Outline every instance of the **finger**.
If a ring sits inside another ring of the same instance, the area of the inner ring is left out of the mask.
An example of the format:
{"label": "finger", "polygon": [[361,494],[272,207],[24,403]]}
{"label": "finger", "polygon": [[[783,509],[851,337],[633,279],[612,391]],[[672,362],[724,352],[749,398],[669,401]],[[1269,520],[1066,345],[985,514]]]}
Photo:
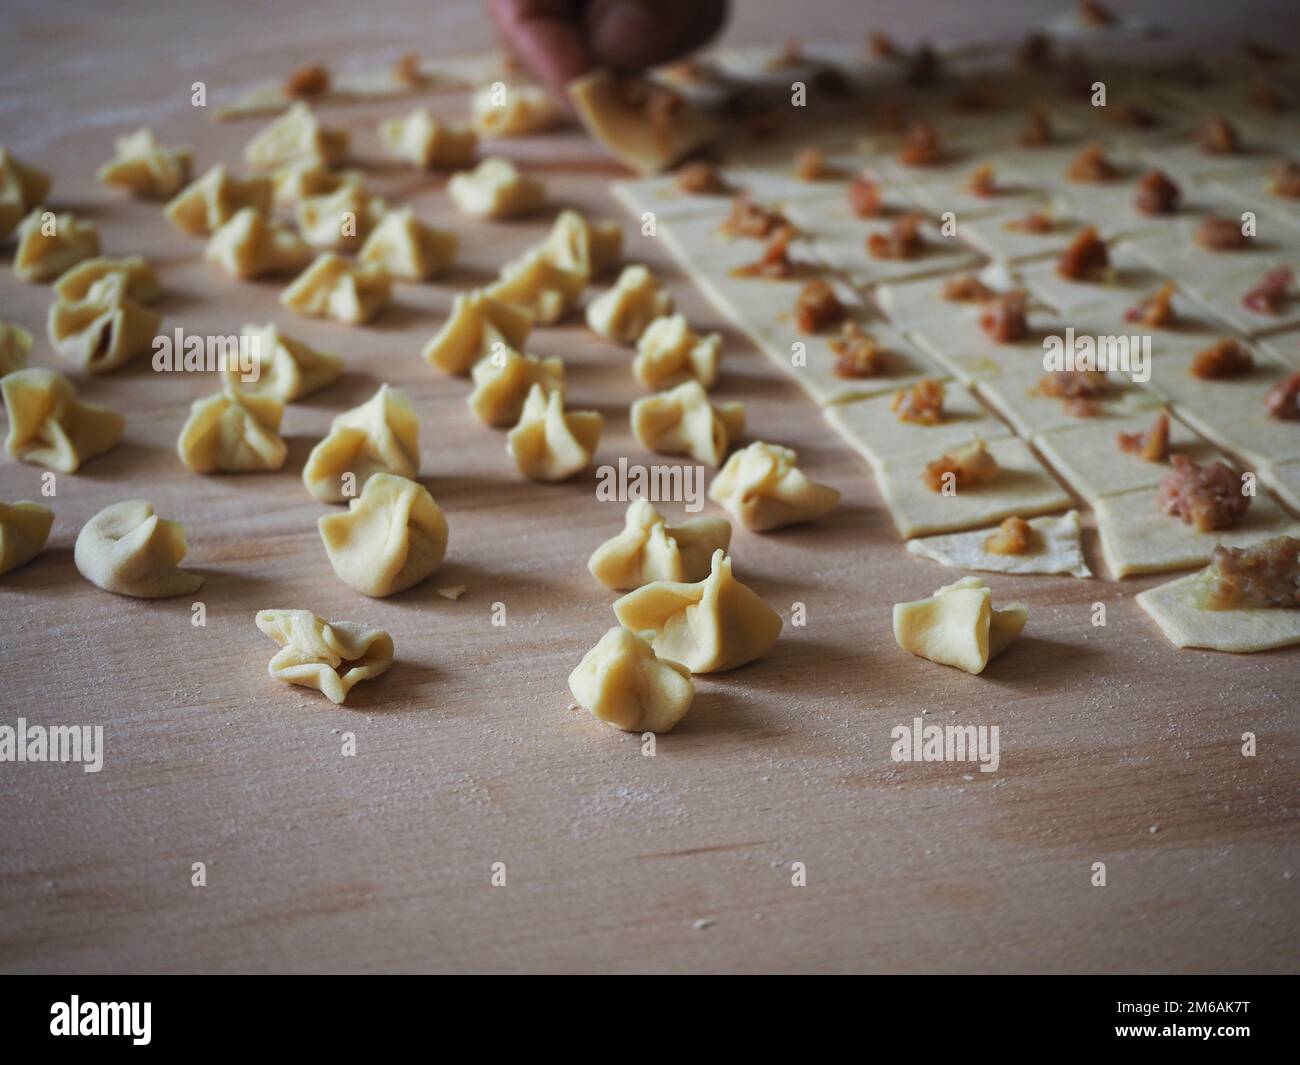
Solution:
{"label": "finger", "polygon": [[591,69],[595,61],[583,34],[580,0],[489,0],[490,12],[507,46],[536,75],[561,91],[568,82]]}
{"label": "finger", "polygon": [[597,60],[623,69],[639,69],[668,62],[681,57],[707,43],[722,26],[727,14],[727,0],[593,0],[586,6],[585,23],[590,47]]}

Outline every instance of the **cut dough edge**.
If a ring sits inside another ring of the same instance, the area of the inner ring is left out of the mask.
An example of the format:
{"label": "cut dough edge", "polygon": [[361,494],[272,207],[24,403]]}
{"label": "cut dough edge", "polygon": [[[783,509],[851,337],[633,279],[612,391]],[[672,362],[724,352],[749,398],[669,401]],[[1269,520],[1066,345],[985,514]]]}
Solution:
{"label": "cut dough edge", "polygon": [[1202,610],[1194,604],[1195,587],[1202,573],[1196,572],[1144,591],[1136,597],[1137,602],[1156,623],[1171,643],[1180,648],[1197,648],[1236,653],[1250,653],[1300,644],[1300,610],[1280,608],[1253,608],[1234,610]]}

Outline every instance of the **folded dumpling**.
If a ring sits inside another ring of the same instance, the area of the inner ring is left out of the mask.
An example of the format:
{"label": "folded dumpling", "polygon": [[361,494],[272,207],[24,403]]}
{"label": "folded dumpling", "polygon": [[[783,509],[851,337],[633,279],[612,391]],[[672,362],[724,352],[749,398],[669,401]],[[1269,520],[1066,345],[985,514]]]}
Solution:
{"label": "folded dumpling", "polygon": [[78,535],[74,550],[74,561],[79,572],[90,582],[107,591],[138,598],[161,598],[194,593],[203,584],[204,578],[179,567],[188,550],[184,527],[178,522],[163,519],[156,515],[152,505],[144,500],[130,500],[107,506],[88,521]]}
{"label": "folded dumpling", "polygon": [[563,389],[564,363],[559,357],[540,358],[532,355],[523,355],[512,349],[503,347],[500,351],[479,360],[472,368],[473,389],[468,399],[471,410],[486,424],[493,427],[511,426],[518,422],[528,393],[534,385],[540,386],[546,395]]}
{"label": "folded dumpling", "polygon": [[536,85],[495,83],[484,86],[475,92],[471,101],[471,113],[475,129],[481,136],[503,138],[525,136],[544,131],[561,123],[565,113],[545,88]]}
{"label": "folded dumpling", "polygon": [[599,441],[603,426],[603,419],[599,413],[591,411],[565,412],[562,390],[554,390],[547,394],[539,383],[529,389],[518,423],[508,434],[507,449],[522,474],[530,480],[548,482],[564,480],[585,469],[591,460]]}
{"label": "folded dumpling", "polygon": [[168,147],[161,144],[152,130],[145,128],[115,141],[115,158],[100,168],[97,179],[104,185],[121,188],[136,196],[157,199],[173,196],[189,181],[193,155],[189,148]]}
{"label": "folded dumpling", "polygon": [[280,295],[280,304],[305,316],[327,318],[346,324],[359,325],[368,321],[391,301],[392,279],[385,267],[375,263],[354,263],[334,253],[325,253],[318,256]]}
{"label": "folded dumpling", "polygon": [[30,332],[20,326],[0,321],[0,377],[12,372],[26,368],[33,342]]}
{"label": "folded dumpling", "polygon": [[81,221],[72,213],[57,214],[37,206],[18,226],[18,243],[13,260],[14,273],[20,279],[29,282],[40,282],[55,278],[80,262],[98,255],[100,251],[99,229],[92,223]]}
{"label": "folded dumpling", "polygon": [[109,450],[117,444],[123,435],[125,420],[123,416],[107,408],[78,400],[74,388],[62,373],[44,368],[30,368],[10,373],[0,379],[0,388],[9,419],[9,432],[4,445],[9,454],[23,461],[45,466],[58,472],[73,473],[84,462]]}
{"label": "folded dumpling", "polygon": [[545,324],[554,324],[566,316],[577,304],[587,283],[587,276],[555,264],[544,247],[534,247],[502,266],[498,280],[485,290],[490,298],[527,310],[536,321]]}
{"label": "folded dumpling", "polygon": [[295,208],[308,199],[324,196],[338,191],[353,175],[336,172],[320,161],[301,160],[278,167],[270,177],[273,201],[277,206]]}
{"label": "folded dumpling", "polygon": [[476,132],[468,126],[442,122],[434,118],[427,109],[416,109],[405,117],[382,120],[379,129],[380,137],[391,155],[423,169],[463,167],[472,164],[477,153],[478,139]]}
{"label": "folded dumpling", "polygon": [[479,360],[494,353],[503,353],[507,349],[521,351],[532,327],[532,316],[525,310],[496,300],[481,289],[456,296],[445,324],[423,349],[423,359],[447,373],[458,375],[468,373]]}
{"label": "folded dumpling", "polygon": [[[58,354],[91,373],[103,373],[118,368],[151,349],[163,316],[144,306],[129,295],[129,278],[125,272],[108,272],[92,283],[82,298],[73,300],[57,297],[51,305],[47,320],[47,332],[52,345]],[[65,274],[59,284],[70,276]],[[105,260],[90,260],[97,264]],[[81,267],[69,272],[75,274]]]}
{"label": "folded dumpling", "polygon": [[501,158],[488,158],[482,160],[473,170],[456,173],[450,180],[447,187],[448,194],[457,208],[470,217],[495,220],[518,217],[538,210],[545,200],[546,190],[542,181],[523,175],[511,161]]}
{"label": "folded dumpling", "polygon": [[548,235],[540,245],[552,262],[565,270],[580,274],[589,282],[605,273],[617,263],[622,247],[623,233],[620,224],[612,221],[591,223],[578,211],[567,207],[558,214]]}
{"label": "folded dumpling", "polygon": [[264,216],[270,212],[272,204],[272,181],[267,176],[256,176],[243,179],[232,177],[224,165],[219,164],[181,190],[164,208],[164,214],[172,224],[185,233],[197,236],[209,236],[244,208],[251,208]]}
{"label": "folded dumpling", "polygon": [[693,583],[706,579],[711,569],[711,561],[715,551],[728,549],[731,536],[731,524],[723,518],[701,516],[689,519],[679,526],[667,526],[665,520],[647,500],[637,498],[627,507],[624,530],[598,547],[589,560],[588,569],[606,587],[618,590],[631,590],[656,581]]}
{"label": "folded dumpling", "polygon": [[360,496],[350,500],[348,512],[328,514],[317,521],[328,558],[340,580],[360,593],[374,597],[388,596],[412,587],[433,573],[443,561],[448,541],[448,524],[441,509],[424,486],[407,478],[378,472],[368,479]]}
{"label": "folded dumpling", "polygon": [[347,154],[349,139],[347,131],[323,126],[307,104],[298,100],[282,115],[252,137],[244,149],[245,162],[254,168],[270,170],[294,162],[308,161],[330,166],[337,164]]}
{"label": "folded dumpling", "polygon": [[98,257],[81,262],[60,276],[54,284],[53,291],[57,299],[75,302],[89,296],[94,285],[108,277],[120,277],[124,282],[126,295],[141,303],[150,303],[161,295],[161,285],[156,271],[150,262],[141,256]]}
{"label": "folded dumpling", "polygon": [[632,363],[633,372],[638,381],[649,388],[660,389],[675,386],[690,380],[698,381],[706,390],[713,387],[717,380],[722,343],[721,335],[715,332],[701,338],[690,328],[684,315],[674,314],[656,318],[644,329],[637,342],[637,354]]}
{"label": "folded dumpling", "polygon": [[339,415],[333,420],[329,434],[312,449],[303,471],[303,482],[315,498],[329,502],[341,502],[356,496],[375,473],[389,473],[410,479],[418,475],[420,464],[417,417],[406,394],[385,384],[364,404]]}
{"label": "folded dumpling", "polygon": [[54,518],[53,511],[37,502],[19,501],[11,504],[0,501],[0,575],[29,563],[42,549],[48,538]]}
{"label": "folded dumpling", "polygon": [[638,441],[649,450],[664,454],[689,456],[697,461],[716,466],[725,458],[731,442],[745,429],[745,409],[742,403],[735,401],[713,406],[699,381],[690,380],[668,391],[636,400],[631,406],[631,426]]}
{"label": "folded dumpling", "polygon": [[228,384],[222,392],[195,401],[179,436],[177,448],[181,460],[188,469],[200,473],[227,472],[261,472],[279,470],[287,458],[287,446],[278,433],[285,404],[275,396],[241,393]]}
{"label": "folded dumpling", "polygon": [[586,318],[589,327],[601,337],[623,344],[634,344],[654,319],[671,313],[674,305],[673,298],[645,265],[635,264],[624,268],[614,285],[591,302],[587,307]]}
{"label": "folded dumpling", "polygon": [[694,687],[689,670],[676,662],[658,657],[649,643],[627,629],[614,627],[586,655],[569,676],[569,687],[576,701],[600,720],[626,731],[660,733],[670,731],[690,709],[694,695]]}
{"label": "folded dumpling", "polygon": [[0,146],[0,240],[7,238],[25,216],[39,204],[45,202],[52,186],[52,181],[48,174],[21,162],[4,148]]}
{"label": "folded dumpling", "polygon": [[343,360],[335,354],[319,351],[300,341],[284,334],[272,322],[262,326],[245,324],[240,333],[247,338],[252,363],[248,376],[235,361],[228,362],[225,370],[229,384],[247,393],[274,397],[284,404],[309,396],[335,381],[342,374]]}
{"label": "folded dumpling", "polygon": [[1013,603],[1001,608],[992,608],[992,594],[982,578],[969,576],[937,590],[930,599],[894,605],[893,626],[896,641],[904,649],[935,662],[956,667],[972,674],[980,674],[991,659],[1000,653],[1022,631],[1027,620],[1028,608],[1024,603]]}
{"label": "folded dumpling", "polygon": [[370,234],[361,249],[359,256],[362,261],[376,263],[384,267],[394,277],[415,281],[427,280],[446,270],[454,259],[459,249],[459,237],[453,232],[437,228],[418,219],[410,207],[388,212]]}
{"label": "folded dumpling", "polygon": [[386,214],[387,206],[383,199],[369,193],[358,177],[348,177],[334,191],[307,198],[297,205],[296,216],[299,232],[306,243],[319,250],[350,251],[360,247]]}
{"label": "folded dumpling", "polygon": [[268,609],[257,612],[255,620],[257,627],[282,647],[269,663],[268,672],[277,680],[318,690],[336,704],[342,704],[353,687],[359,682],[377,677],[392,666],[394,650],[393,639],[385,631],[354,622],[327,622],[307,610]]}
{"label": "folded dumpling", "polygon": [[292,229],[250,207],[239,210],[213,233],[204,252],[205,259],[216,263],[231,277],[245,279],[300,270],[312,257],[312,250]]}
{"label": "folded dumpling", "polygon": [[651,643],[659,657],[682,663],[693,673],[708,673],[733,669],[763,655],[775,642],[782,627],[782,618],[751,589],[734,578],[730,558],[719,548],[712,557],[710,575],[696,583],[656,581],[626,594],[613,604],[620,624],[636,633],[653,633]]}
{"label": "folded dumpling", "polygon": [[730,511],[747,529],[758,532],[767,531],[791,524],[814,520],[831,510],[841,498],[836,489],[812,481],[796,467],[797,455],[792,449],[757,441],[731,456],[710,484],[709,497]]}

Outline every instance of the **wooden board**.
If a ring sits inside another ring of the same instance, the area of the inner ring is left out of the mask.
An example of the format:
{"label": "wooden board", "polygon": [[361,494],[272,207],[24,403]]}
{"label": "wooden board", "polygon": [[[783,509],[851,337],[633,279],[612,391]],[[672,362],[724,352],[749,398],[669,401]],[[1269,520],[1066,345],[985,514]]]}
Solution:
{"label": "wooden board", "polygon": [[[408,47],[416,18],[447,53],[488,43],[475,5],[401,4],[382,22],[335,2],[340,17],[259,22],[251,49],[247,17],[216,11],[200,29],[183,11],[92,19],[25,8],[0,40],[5,86],[34,83],[23,113],[8,112],[3,141],[56,174],[55,205],[98,222],[107,252],[148,254],[163,268],[166,327],[220,335],[268,318],[347,359],[344,379],[286,414],[290,459],[281,475],[198,477],[181,468],[173,447],[190,402],[216,387],[210,376],[153,374],[146,363],[104,378],[76,378],[85,396],[127,413],[126,443],[59,483],[50,548],[35,563],[0,580],[0,723],[104,725],[107,757],[99,775],[74,765],[0,764],[4,825],[0,868],[0,967],[27,971],[1253,971],[1297,968],[1300,649],[1248,657],[1175,651],[1133,601],[1152,582],[993,577],[995,595],[1030,603],[1027,634],[978,678],[905,655],[890,636],[890,605],[927,594],[954,574],[904,553],[867,470],[780,372],[726,327],[653,241],[629,231],[628,256],[664,272],[691,322],[728,336],[720,397],[747,403],[750,434],[796,447],[809,474],[844,490],[844,504],[818,525],[734,540],[737,571],[787,617],[787,630],[764,661],[701,682],[693,712],[646,757],[639,741],[570,708],[567,673],[613,621],[612,598],[585,571],[589,551],[621,525],[622,506],[595,500],[591,472],[563,486],[534,486],[516,475],[500,434],[480,426],[465,407],[466,384],[434,373],[417,356],[456,292],[485,281],[548,222],[475,227],[454,216],[438,181],[383,162],[373,124],[396,104],[336,109],[376,190],[462,232],[464,255],[447,284],[399,286],[397,305],[365,330],[297,320],[277,306],[277,283],[232,283],[201,260],[202,244],[172,231],[155,205],[124,200],[92,182],[116,135],[146,121],[167,141],[193,144],[199,169],[237,156],[256,123],[216,124],[187,107],[190,82],[237,86],[308,60],[384,61]],[[449,557],[440,576],[388,601],[366,601],[335,579],[313,525],[328,509],[306,495],[297,473],[334,414],[366,399],[383,380],[409,390],[421,419],[424,480],[451,521]],[[190,563],[206,575],[207,627],[190,625],[190,599],[140,603],[99,592],[76,574],[71,549],[80,525],[107,503],[143,495],[190,530]],[[266,676],[273,645],[252,625],[255,611],[279,605],[384,626],[397,642],[396,666],[341,708]],[[651,461],[628,433],[629,354],[572,325],[538,331],[528,350],[567,359],[572,405],[602,411],[608,423],[597,461]],[[622,172],[575,132],[503,146],[549,180],[552,203],[621,218],[605,183]],[[919,716],[927,722],[999,725],[1001,768],[891,762],[890,730]],[[22,285],[0,269],[0,316],[42,334],[50,290]],[[41,470],[3,460],[0,498],[38,498]],[[741,24],[754,40],[780,23],[772,11]],[[430,97],[436,113],[463,114],[464,97]],[[435,585],[466,584],[458,603],[436,596]],[[207,886],[191,887],[192,862],[207,863]],[[59,365],[42,338],[33,363]],[[1092,887],[1094,862],[1105,862],[1108,886]],[[1242,757],[1244,732],[1257,736],[1257,756]],[[807,886],[792,885],[792,863],[805,863]],[[806,626],[789,625],[794,603],[805,604]],[[1106,604],[1107,625],[1092,625],[1094,602]],[[94,72],[72,79],[70,54]]]}

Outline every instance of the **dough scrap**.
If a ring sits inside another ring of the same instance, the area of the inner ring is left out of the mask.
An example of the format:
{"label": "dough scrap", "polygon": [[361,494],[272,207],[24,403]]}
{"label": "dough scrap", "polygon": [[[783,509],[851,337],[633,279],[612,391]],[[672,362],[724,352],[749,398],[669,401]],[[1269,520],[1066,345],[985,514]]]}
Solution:
{"label": "dough scrap", "polygon": [[319,251],[352,251],[360,247],[386,214],[388,207],[382,198],[370,195],[358,177],[348,177],[332,192],[306,198],[297,206],[296,215],[298,229],[304,241]]}
{"label": "dough scrap", "polygon": [[694,698],[694,686],[689,670],[678,663],[658,657],[649,642],[624,628],[614,627],[589,651],[569,676],[569,689],[578,703],[599,719],[624,731],[664,733],[670,731],[689,710]]}
{"label": "dough scrap", "polygon": [[534,385],[540,386],[545,395],[564,389],[564,363],[559,357],[541,358],[529,355],[522,355],[512,349],[504,349],[479,361],[472,369],[473,390],[468,399],[468,404],[477,417],[487,425],[494,427],[512,426],[518,422],[528,393]]}
{"label": "dough scrap", "polygon": [[521,351],[532,327],[532,317],[526,310],[497,300],[484,291],[477,289],[456,297],[446,321],[439,331],[426,345],[422,353],[425,360],[447,374],[466,375],[481,358],[509,350]]}
{"label": "dough scrap", "polygon": [[1197,595],[1204,572],[1196,572],[1139,593],[1135,600],[1159,626],[1171,643],[1180,648],[1203,648],[1225,652],[1248,653],[1300,644],[1300,610],[1281,608],[1246,608],[1226,610],[1206,610],[1197,606]]}
{"label": "dough scrap", "polygon": [[18,245],[14,254],[13,271],[19,279],[29,282],[43,282],[59,276],[81,261],[100,255],[100,239],[98,229],[93,223],[83,222],[70,213],[56,214],[36,206],[18,226]]}
{"label": "dough scrap", "polygon": [[416,109],[405,117],[382,120],[379,127],[380,137],[391,156],[426,170],[465,167],[473,163],[478,150],[478,136],[472,127],[441,122],[433,117],[427,109]]}
{"label": "dough scrap", "polygon": [[603,416],[593,411],[564,411],[563,390],[553,390],[548,394],[539,383],[529,388],[518,423],[508,434],[507,451],[513,457],[520,472],[529,480],[545,482],[561,481],[573,476],[587,467],[598,445],[603,426]]}
{"label": "dough scrap", "polygon": [[333,420],[329,434],[312,449],[303,470],[303,483],[315,498],[328,502],[343,502],[353,493],[344,493],[343,476],[349,473],[355,476],[355,490],[361,491],[370,477],[378,473],[390,473],[413,480],[418,475],[420,464],[417,418],[406,393],[384,384],[368,402],[339,415]]}
{"label": "dough scrap", "polygon": [[378,263],[354,263],[332,252],[327,252],[317,256],[305,270],[281,293],[280,301],[282,305],[304,316],[326,318],[345,324],[358,325],[366,323],[390,302],[392,293],[392,279],[387,270]]}
{"label": "dough scrap", "polygon": [[120,367],[151,348],[163,316],[143,306],[128,295],[129,280],[125,273],[113,272],[105,274],[91,284],[84,298],[73,300],[56,297],[48,312],[47,331],[52,345],[58,354],[91,373],[103,373]]}
{"label": "dough scrap", "polygon": [[0,377],[12,372],[26,368],[33,342],[30,332],[20,326],[0,321]]}
{"label": "dough scrap", "polygon": [[841,498],[839,490],[811,481],[796,465],[798,457],[794,450],[759,440],[732,455],[710,484],[708,496],[735,516],[745,528],[755,532],[764,532],[792,524],[816,520],[833,508]]}
{"label": "dough scrap", "polygon": [[245,179],[232,177],[224,165],[216,165],[177,194],[164,208],[164,214],[175,227],[188,234],[198,236],[210,236],[242,209],[251,208],[263,215],[270,214],[273,190],[271,178],[256,175]]}
{"label": "dough scrap", "polygon": [[564,111],[543,87],[526,84],[507,84],[502,82],[484,86],[475,92],[471,99],[471,111],[474,128],[480,136],[503,138],[527,136],[554,128],[563,122]]}
{"label": "dough scrap", "polygon": [[[713,139],[717,132],[715,124],[706,113],[670,89],[635,76],[619,76],[607,69],[599,69],[570,83],[568,93],[580,120],[593,138],[624,164],[643,174],[659,172]],[[665,101],[662,108],[645,103],[651,93]]]}
{"label": "dough scrap", "polygon": [[360,682],[378,677],[391,667],[394,653],[393,639],[385,631],[354,622],[328,622],[306,610],[267,609],[258,612],[255,619],[257,627],[282,647],[269,662],[268,673],[277,680],[318,690],[336,704],[343,704],[351,690]]}
{"label": "dough scrap", "polygon": [[710,572],[714,551],[729,549],[732,525],[725,519],[709,516],[694,517],[677,526],[669,526],[651,503],[644,499],[636,499],[627,506],[624,530],[599,546],[589,560],[588,569],[606,587],[617,590],[632,590],[657,581],[695,583],[704,580]]}
{"label": "dough scrap", "polygon": [[474,218],[493,220],[515,218],[532,213],[541,207],[546,197],[546,188],[541,180],[523,175],[510,160],[494,157],[484,158],[473,170],[456,173],[449,181],[447,191],[455,206],[463,213]]}
{"label": "dough scrap", "polygon": [[244,324],[240,336],[248,338],[248,349],[251,356],[249,381],[236,361],[227,362],[225,373],[228,384],[247,394],[273,397],[285,404],[311,395],[334,382],[343,372],[343,360],[335,354],[319,351],[301,341],[286,335],[273,322],[262,326]]}
{"label": "dough scrap", "polygon": [[319,531],[332,567],[342,581],[355,590],[370,597],[384,597],[408,589],[432,574],[444,560],[448,539],[448,524],[441,509],[424,486],[407,478],[377,472],[367,479],[361,495],[350,500],[348,512],[329,514],[317,520]]}
{"label": "dough scrap", "polygon": [[1025,554],[1011,555],[988,552],[986,541],[997,531],[995,527],[908,540],[905,546],[910,553],[953,568],[1022,574],[1069,574],[1083,579],[1091,576],[1082,551],[1080,516],[1073,508],[1064,515],[1039,517],[1028,521],[1036,539]]}
{"label": "dough scrap", "polygon": [[285,404],[275,396],[243,393],[228,385],[222,392],[194,401],[191,412],[179,435],[177,449],[182,462],[190,470],[198,473],[275,471],[283,466],[287,456],[287,446],[278,433]]}
{"label": "dough scrap", "polygon": [[346,130],[324,127],[307,104],[300,101],[292,104],[286,112],[252,137],[244,148],[244,159],[249,166],[259,169],[270,170],[295,162],[308,161],[332,166],[341,161],[348,151],[349,137]]}
{"label": "dough scrap", "polygon": [[388,270],[391,276],[405,280],[425,281],[443,272],[451,265],[459,249],[459,237],[453,232],[437,228],[418,219],[410,207],[389,211],[365,240],[359,255],[360,261],[376,263]]}
{"label": "dough scrap", "polygon": [[49,175],[20,161],[5,149],[0,146],[0,240],[6,239],[14,230],[22,219],[39,204],[46,201],[52,186],[52,180]]}
{"label": "dough scrap", "polygon": [[75,542],[74,559],[78,571],[90,582],[107,591],[126,596],[151,599],[190,594],[198,590],[204,582],[203,576],[179,568],[188,550],[184,527],[178,522],[160,518],[147,500],[128,500],[108,506],[91,518],[81,529]]}
{"label": "dough scrap", "polygon": [[161,286],[156,271],[147,260],[139,256],[124,257],[98,257],[81,262],[60,276],[52,287],[56,299],[74,302],[87,298],[95,284],[107,277],[120,276],[125,283],[125,294],[133,300],[143,303],[153,302],[161,293]]}
{"label": "dough scrap", "polygon": [[681,313],[656,317],[642,332],[637,342],[637,354],[632,363],[633,374],[642,385],[655,389],[671,387],[693,380],[708,390],[716,384],[723,339],[717,331],[701,338],[690,327]]}
{"label": "dough scrap", "polygon": [[115,157],[98,171],[98,180],[106,186],[121,188],[138,197],[161,199],[175,195],[190,179],[193,154],[189,148],[167,147],[161,144],[151,129],[143,128],[125,137],[118,138],[115,143]]}
{"label": "dough scrap", "polygon": [[1028,608],[1024,603],[1013,603],[997,609],[992,607],[992,594],[982,578],[969,576],[938,589],[930,599],[894,605],[893,626],[895,638],[901,648],[940,664],[948,665],[977,675],[1021,633],[1027,620]]}
{"label": "dough scrap", "polygon": [[120,441],[126,424],[123,416],[107,408],[78,400],[74,388],[62,373],[44,368],[30,368],[10,373],[0,379],[0,386],[9,420],[9,430],[5,443],[6,451],[19,460],[44,466],[59,472],[73,473],[85,462],[111,449]]}
{"label": "dough scrap", "polygon": [[24,565],[33,559],[44,547],[52,527],[54,516],[53,511],[38,503],[27,501],[18,501],[12,504],[0,501],[0,575]]}
{"label": "dough scrap", "polygon": [[674,299],[645,265],[634,264],[624,268],[614,285],[591,302],[587,308],[586,319],[590,328],[601,337],[622,344],[634,345],[653,320],[673,312]]}
{"label": "dough scrap", "polygon": [[225,273],[234,278],[247,279],[300,270],[312,257],[311,249],[292,229],[250,207],[239,210],[212,234],[204,252],[204,258],[219,265]]}
{"label": "dough scrap", "polygon": [[698,381],[690,380],[669,390],[636,400],[631,406],[630,421],[636,440],[649,450],[667,455],[685,455],[710,466],[718,466],[726,456],[732,441],[744,431],[746,417],[744,404],[733,401],[714,406],[710,404],[707,393]]}
{"label": "dough scrap", "polygon": [[731,670],[763,656],[776,641],[784,622],[757,593],[733,577],[731,559],[720,548],[712,554],[710,575],[695,583],[656,581],[628,593],[613,603],[620,624],[635,633],[653,632],[651,643],[658,657],[681,663],[694,674]]}

